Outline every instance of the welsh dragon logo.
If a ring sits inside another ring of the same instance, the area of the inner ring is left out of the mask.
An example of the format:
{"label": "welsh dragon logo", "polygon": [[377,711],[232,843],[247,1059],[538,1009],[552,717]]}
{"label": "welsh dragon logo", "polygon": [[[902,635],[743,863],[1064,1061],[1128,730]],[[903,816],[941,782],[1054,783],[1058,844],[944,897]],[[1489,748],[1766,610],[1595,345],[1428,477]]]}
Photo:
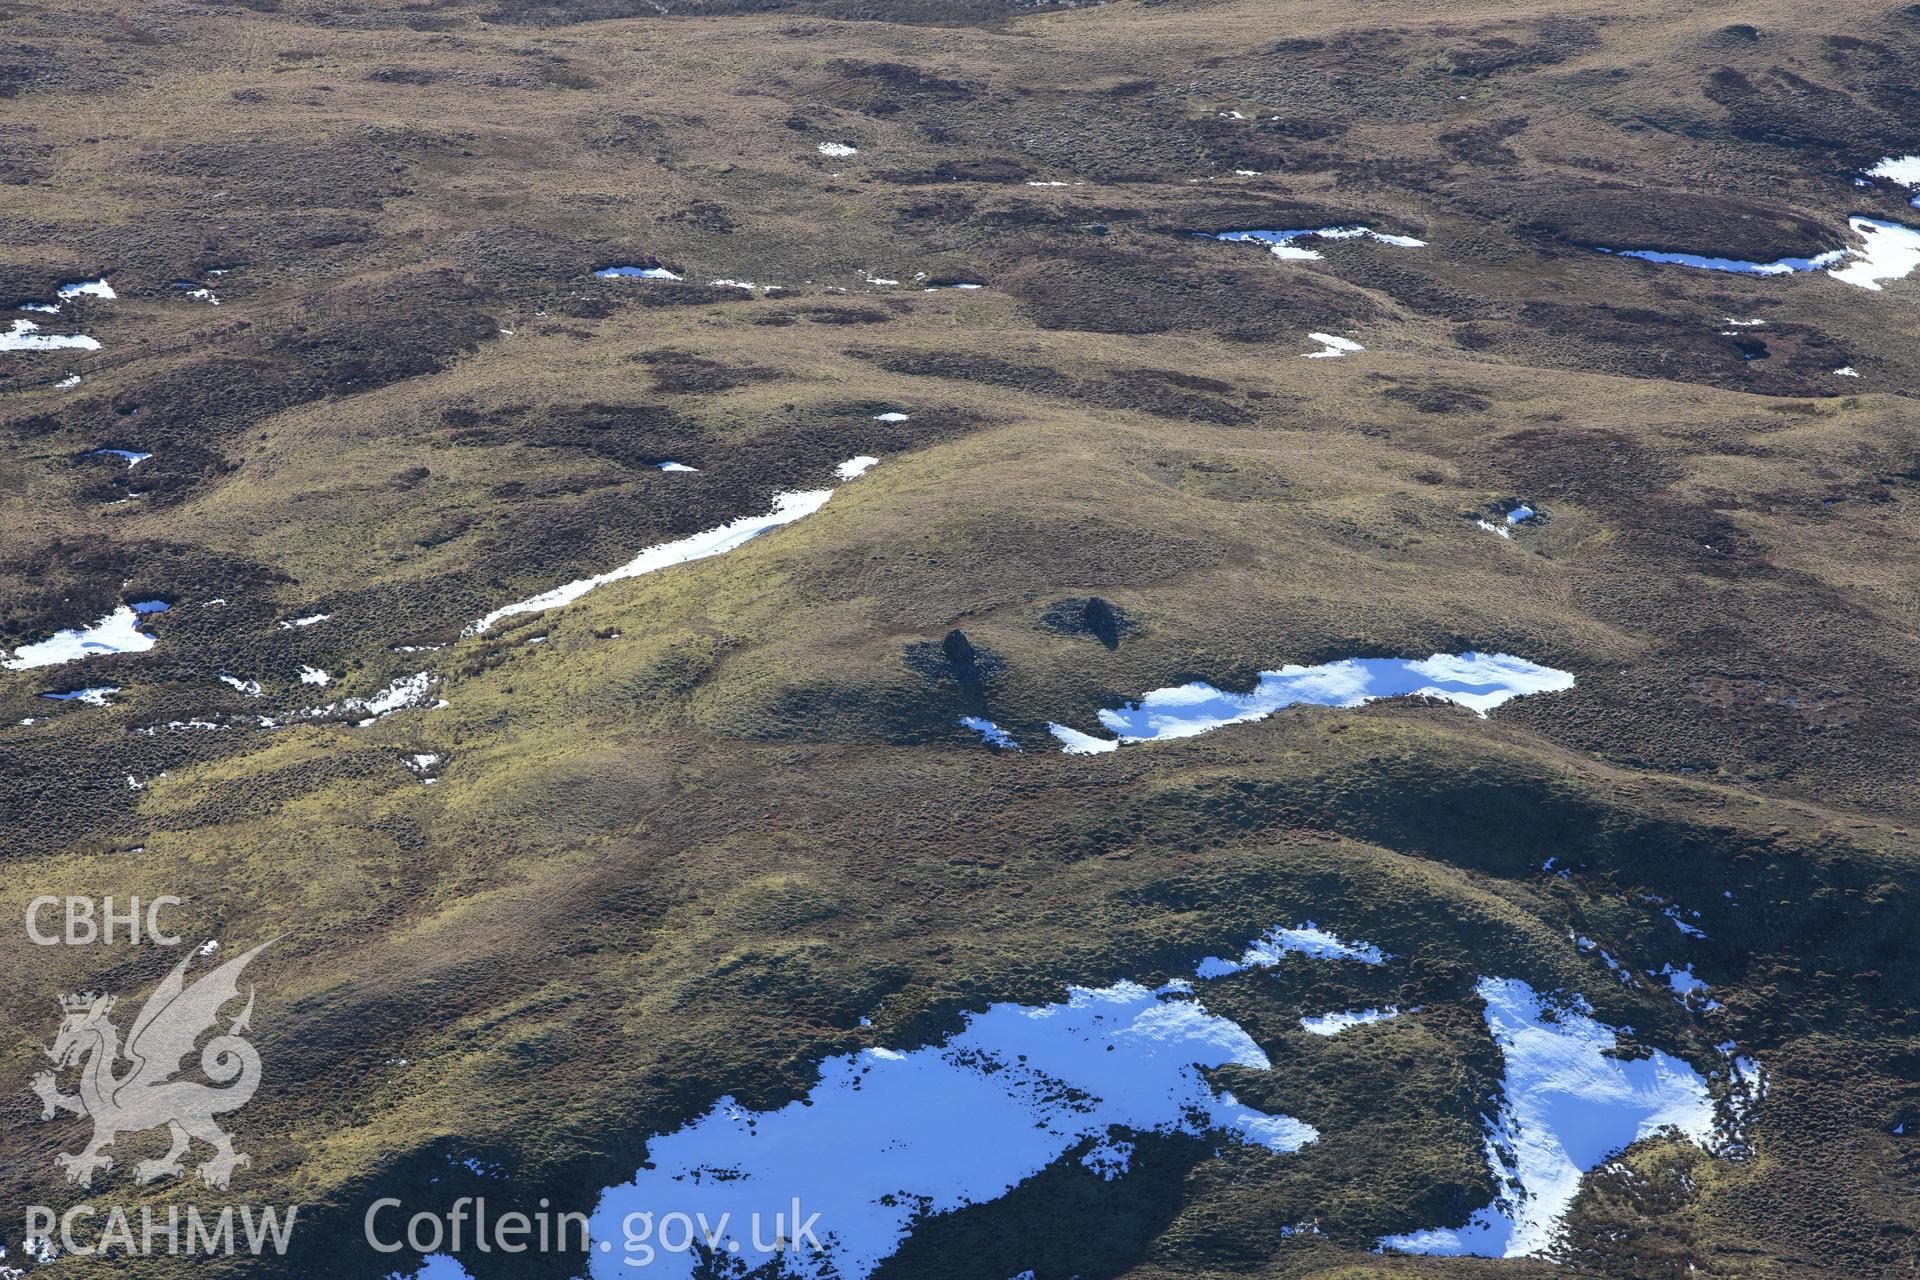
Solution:
{"label": "welsh dragon logo", "polygon": [[[110,1017],[115,997],[91,992],[60,997],[63,1021],[48,1054],[57,1070],[37,1073],[31,1085],[42,1102],[42,1121],[64,1111],[93,1118],[93,1139],[79,1152],[54,1156],[69,1183],[90,1188],[94,1172],[112,1168],[113,1158],[102,1153],[121,1135],[166,1126],[172,1145],[162,1158],[141,1160],[135,1167],[135,1181],[144,1184],[183,1174],[182,1160],[194,1139],[213,1147],[213,1154],[196,1168],[202,1183],[225,1190],[235,1169],[251,1164],[213,1118],[243,1107],[257,1091],[261,1073],[260,1056],[245,1036],[253,1008],[253,990],[248,988],[246,1005],[223,1033],[214,1035],[200,1051],[200,1068],[212,1083],[176,1078],[203,1033],[217,1025],[221,1008],[238,997],[241,973],[272,940],[230,960],[188,985],[183,981],[192,957],[181,960],[151,994],[132,1025],[124,1046]],[[79,1066],[78,1096],[59,1092],[58,1072]],[[122,1059],[131,1065],[116,1074]]]}

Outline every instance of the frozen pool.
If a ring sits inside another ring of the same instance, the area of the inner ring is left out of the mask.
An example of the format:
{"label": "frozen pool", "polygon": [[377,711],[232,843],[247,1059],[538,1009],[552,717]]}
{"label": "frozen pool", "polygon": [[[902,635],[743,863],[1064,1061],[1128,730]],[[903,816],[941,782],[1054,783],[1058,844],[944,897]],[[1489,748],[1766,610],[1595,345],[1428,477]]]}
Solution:
{"label": "frozen pool", "polygon": [[1848,249],[1836,249],[1808,258],[1783,258],[1773,262],[1762,263],[1730,258],[1650,250],[1618,250],[1602,248],[1598,252],[1661,264],[1682,265],[1699,269],[1742,274],[1777,275],[1818,270],[1842,261],[1848,256]]}
{"label": "frozen pool", "polygon": [[1250,230],[1214,233],[1193,233],[1201,237],[1230,242],[1252,242],[1265,244],[1276,257],[1292,260],[1317,260],[1323,256],[1318,250],[1299,243],[1304,240],[1365,238],[1397,247],[1425,247],[1426,242],[1412,237],[1378,232],[1363,225],[1351,225],[1287,230]]}
{"label": "frozen pool", "polygon": [[90,280],[77,281],[61,284],[56,291],[57,297],[63,300],[81,297],[91,297],[109,300],[116,298],[116,294],[104,277]]}
{"label": "frozen pool", "polygon": [[84,335],[52,335],[39,333],[39,327],[35,322],[24,319],[14,319],[8,332],[0,333],[0,352],[11,351],[39,352],[65,349],[84,350],[98,350],[101,344],[94,338]]}
{"label": "frozen pool", "polygon": [[129,469],[136,467],[142,462],[152,458],[152,453],[116,448],[101,448],[89,452],[86,456],[93,457],[110,456],[120,458],[125,461]]}
{"label": "frozen pool", "polygon": [[1097,712],[1099,721],[1115,738],[1101,739],[1058,724],[1049,727],[1068,753],[1081,754],[1114,749],[1117,745],[1192,736],[1229,725],[1261,719],[1298,703],[1349,708],[1376,699],[1413,695],[1438,698],[1470,708],[1481,716],[1513,698],[1568,689],[1575,685],[1572,674],[1509,655],[1469,653],[1455,655],[1437,654],[1425,659],[1350,659],[1309,667],[1291,665],[1262,673],[1252,693],[1232,693],[1203,682],[1153,690],[1137,702]]}
{"label": "frozen pool", "polygon": [[1785,258],[1769,263],[1662,251],[1598,249],[1602,252],[1661,264],[1674,264],[1714,271],[1761,275],[1776,275],[1823,270],[1837,281],[1878,292],[1885,282],[1904,278],[1920,266],[1920,230],[1884,220],[1855,215],[1848,220],[1849,231],[1861,242],[1859,246],[1832,250],[1807,258]]}
{"label": "frozen pool", "polygon": [[676,281],[681,281],[683,277],[663,267],[612,266],[597,270],[593,273],[595,277],[605,279],[625,278]]}
{"label": "frozen pool", "polygon": [[[567,605],[602,585],[646,575],[668,567],[730,552],[766,531],[801,519],[821,509],[833,494],[832,489],[776,493],[771,511],[761,515],[744,517],[688,537],[646,548],[626,564],[592,577],[575,580],[532,597],[496,609],[469,625],[464,634],[480,634],[504,618]],[[835,473],[842,480],[856,478],[877,462],[876,457],[860,456],[840,464]]]}
{"label": "frozen pool", "polygon": [[146,601],[119,607],[89,626],[59,631],[48,639],[21,646],[0,666],[16,670],[60,664],[100,654],[148,651],[154,647],[155,638],[138,627],[141,615],[166,611],[166,603],[159,601]]}
{"label": "frozen pool", "polygon": [[57,701],[75,701],[94,706],[106,706],[112,695],[121,691],[118,686],[94,686],[75,690],[45,692],[39,695],[44,698]]}

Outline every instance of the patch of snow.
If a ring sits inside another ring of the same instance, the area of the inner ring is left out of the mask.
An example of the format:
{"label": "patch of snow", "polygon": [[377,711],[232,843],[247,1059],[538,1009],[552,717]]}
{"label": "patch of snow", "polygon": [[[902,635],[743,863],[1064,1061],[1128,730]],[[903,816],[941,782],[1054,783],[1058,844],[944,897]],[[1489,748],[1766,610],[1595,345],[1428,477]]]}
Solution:
{"label": "patch of snow", "polygon": [[68,389],[80,385],[83,379],[80,374],[72,374],[60,380],[55,386],[59,389]]}
{"label": "patch of snow", "polygon": [[860,455],[840,463],[835,470],[836,477],[844,481],[858,478],[877,464],[879,458],[869,455]]}
{"label": "patch of snow", "polygon": [[858,148],[844,143],[826,142],[817,145],[817,152],[823,156],[838,158],[848,157],[858,154]]}
{"label": "patch of snow", "polygon": [[1312,1034],[1323,1036],[1332,1036],[1356,1026],[1367,1025],[1387,1020],[1398,1015],[1398,1007],[1389,1005],[1383,1008],[1344,1012],[1333,1012],[1313,1017],[1304,1017],[1299,1021],[1302,1029]]}
{"label": "patch of snow", "polygon": [[1476,518],[1474,522],[1480,529],[1494,534],[1504,539],[1511,539],[1511,534],[1506,527],[1494,524],[1483,518]]}
{"label": "patch of snow", "polygon": [[681,473],[695,473],[700,469],[675,461],[667,461],[657,464],[657,469],[664,472]]}
{"label": "patch of snow", "polygon": [[435,785],[439,779],[431,775],[445,762],[446,756],[441,753],[416,753],[402,756],[403,764],[426,785]]}
{"label": "patch of snow", "polygon": [[139,728],[134,731],[150,737],[156,736],[163,730],[200,730],[217,731],[224,730],[227,726],[223,724],[197,718],[189,721],[175,721]]}
{"label": "patch of snow", "polygon": [[1254,968],[1273,968],[1287,955],[1296,954],[1315,959],[1356,961],[1368,965],[1378,965],[1393,957],[1368,942],[1350,943],[1309,921],[1293,927],[1278,926],[1248,945],[1238,962],[1218,957],[1207,957],[1196,966],[1196,977],[1208,980]]}
{"label": "patch of snow", "polygon": [[866,282],[871,285],[887,287],[898,286],[901,281],[891,278],[885,278],[869,273],[864,278]]}
{"label": "patch of snow", "polygon": [[[1702,929],[1682,918],[1682,914],[1678,906],[1669,904],[1664,908],[1662,914],[1668,918],[1681,933],[1692,938],[1704,939],[1708,936]],[[1694,911],[1693,915],[1697,918],[1699,913]]]}
{"label": "patch of snow", "polygon": [[[404,1280],[472,1280],[471,1275],[454,1256],[446,1254],[432,1254],[423,1258],[420,1268],[409,1275]],[[397,1272],[387,1280],[403,1280]],[[395,1060],[396,1065],[406,1066],[406,1059]]]}
{"label": "patch of snow", "polygon": [[614,266],[597,270],[593,273],[596,278],[609,279],[627,278],[657,280],[680,281],[683,277],[663,267],[653,267],[643,268],[631,266]]}
{"label": "patch of snow", "polygon": [[142,611],[133,606],[122,605],[89,627],[63,630],[48,639],[19,647],[12,657],[0,663],[0,667],[17,670],[60,664],[100,654],[111,653],[144,652],[155,647],[155,638],[139,629],[138,622]]}
{"label": "patch of snow", "polygon": [[1247,177],[1262,176],[1262,171],[1258,171],[1247,169],[1236,169],[1234,172],[1235,176]]}
{"label": "patch of snow", "polygon": [[1631,987],[1638,986],[1628,968],[1590,938],[1579,936],[1576,940],[1577,947],[1583,952],[1590,951],[1595,952],[1607,967],[1622,984]]}
{"label": "patch of snow", "polygon": [[44,692],[38,696],[57,701],[75,701],[94,706],[106,706],[111,695],[121,692],[118,686],[96,686],[76,690],[55,692]]}
{"label": "patch of snow", "polygon": [[1724,322],[1728,325],[1736,328],[1764,326],[1768,321],[1761,318],[1755,318],[1742,320],[1732,317],[1727,317]]}
{"label": "patch of snow", "polygon": [[1017,743],[1009,733],[994,723],[981,717],[969,715],[960,718],[958,723],[964,727],[979,733],[986,744],[994,747],[1016,751],[1020,749]]}
{"label": "patch of snow", "polygon": [[[1573,674],[1509,655],[1469,653],[1454,655],[1436,654],[1424,659],[1349,659],[1308,667],[1290,665],[1263,673],[1251,694],[1230,693],[1203,682],[1152,690],[1136,703],[1097,712],[1101,723],[1124,744],[1193,736],[1229,725],[1260,720],[1288,706],[1304,704],[1349,708],[1378,699],[1412,695],[1437,698],[1467,707],[1482,716],[1512,698],[1573,688]],[[1055,736],[1068,741],[1056,726]]]}
{"label": "patch of snow", "polygon": [[[729,552],[768,530],[797,521],[821,509],[833,494],[832,489],[776,493],[772,510],[763,515],[742,517],[726,524],[678,540],[646,548],[626,564],[592,577],[575,580],[527,599],[497,608],[468,626],[462,634],[479,635],[505,617],[538,612],[572,603],[597,587],[649,574],[672,566]],[[861,456],[841,464],[835,473],[845,480],[860,475],[878,460]]]}
{"label": "patch of snow", "polygon": [[1476,989],[1486,1003],[1486,1022],[1504,1057],[1503,1106],[1487,1126],[1486,1148],[1489,1165],[1503,1193],[1462,1227],[1432,1229],[1384,1238],[1380,1245],[1409,1253],[1457,1256],[1514,1257],[1541,1255],[1550,1248],[1584,1174],[1619,1150],[1663,1130],[1675,1130],[1705,1147],[1714,1134],[1714,1112],[1705,1080],[1686,1063],[1661,1052],[1630,1061],[1606,1055],[1618,1042],[1617,1030],[1594,1020],[1585,1006],[1550,1009],[1526,982],[1515,979],[1481,978]]}
{"label": "patch of snow", "polygon": [[1048,723],[1049,732],[1062,743],[1062,749],[1065,754],[1080,755],[1099,754],[1116,750],[1120,744],[1117,740],[1099,738],[1057,723]]}
{"label": "patch of snow", "polygon": [[1321,344],[1322,350],[1304,354],[1306,358],[1339,358],[1350,352],[1359,352],[1366,349],[1357,342],[1340,336],[1317,332],[1313,332],[1308,335],[1310,340]]}
{"label": "patch of snow", "polygon": [[84,335],[38,335],[39,326],[34,322],[23,319],[15,319],[8,333],[0,333],[0,351],[24,351],[37,352],[63,349],[98,350],[101,344],[94,338]]}
{"label": "patch of snow", "polygon": [[[1070,988],[1066,1001],[1042,1006],[991,1005],[943,1043],[905,1051],[872,1049],[826,1060],[806,1097],[776,1110],[753,1112],[727,1096],[691,1124],[648,1141],[648,1163],[630,1182],[606,1190],[592,1216],[591,1235],[612,1245],[610,1253],[589,1250],[591,1276],[629,1276],[621,1251],[622,1219],[633,1210],[732,1218],[712,1249],[736,1257],[743,1271],[775,1260],[746,1237],[746,1222],[789,1209],[797,1189],[806,1208],[818,1213],[822,1253],[790,1255],[787,1263],[801,1276],[867,1277],[925,1218],[996,1200],[1083,1142],[1101,1153],[1088,1166],[1105,1178],[1126,1176],[1124,1143],[1140,1133],[1214,1135],[1284,1153],[1316,1140],[1318,1132],[1298,1120],[1251,1109],[1208,1082],[1203,1073],[1231,1063],[1252,1070],[1270,1070],[1270,1060],[1240,1025],[1210,1012],[1185,991],[1121,982],[1105,989]],[[690,1277],[697,1259],[663,1252],[651,1264],[666,1277]]]}
{"label": "patch of snow", "polygon": [[1055,180],[1041,181],[1033,181],[1029,180],[1025,185],[1037,188],[1061,188],[1066,187],[1070,184],[1068,182]]}
{"label": "patch of snow", "polygon": [[1665,978],[1676,1000],[1685,1007],[1710,1012],[1720,1009],[1721,1005],[1708,996],[1709,984],[1699,979],[1693,974],[1691,964],[1677,968],[1669,964],[1664,964],[1659,971],[1649,971],[1649,976]]}
{"label": "patch of snow", "polygon": [[288,630],[296,628],[303,628],[319,624],[331,618],[331,613],[325,612],[287,620],[283,620],[278,623],[279,629]]}
{"label": "patch of snow", "polygon": [[59,314],[61,308],[55,303],[30,302],[19,304],[17,309],[46,314]]}
{"label": "patch of snow", "polygon": [[1527,505],[1523,504],[1506,513],[1506,521],[1508,525],[1517,524],[1533,518],[1537,514],[1534,509]]}
{"label": "patch of snow", "polygon": [[323,687],[330,683],[332,678],[326,671],[310,666],[303,665],[299,678],[301,683]]}
{"label": "patch of snow", "polygon": [[[1875,166],[1865,171],[1868,176],[1885,178],[1908,188],[1920,188],[1920,154],[1900,157],[1885,157]],[[1915,196],[1911,202],[1920,205],[1920,196]]]}
{"label": "patch of snow", "polygon": [[1835,376],[1855,377],[1856,378],[1860,376],[1856,370],[1850,366],[1844,366],[1833,370]]}
{"label": "patch of snow", "polygon": [[92,297],[109,300],[115,299],[117,295],[104,277],[92,280],[71,282],[62,284],[56,290],[57,297],[64,300],[80,297]]}
{"label": "patch of snow", "polygon": [[883,413],[874,416],[873,420],[881,422],[894,423],[908,421],[911,415],[902,412],[891,411]]}
{"label": "patch of snow", "polygon": [[1230,242],[1255,242],[1265,244],[1276,257],[1292,260],[1318,260],[1323,256],[1318,250],[1302,246],[1297,241],[1308,239],[1339,239],[1366,238],[1397,247],[1425,247],[1426,242],[1412,237],[1379,232],[1361,225],[1286,230],[1251,230],[1215,233],[1194,233],[1201,237]]}
{"label": "patch of snow", "polygon": [[1863,247],[1850,252],[1855,261],[1827,272],[1830,276],[1845,283],[1874,291],[1882,291],[1882,282],[1903,279],[1920,266],[1920,231],[1900,224],[1861,216],[1849,218],[1849,226],[1863,241]]}
{"label": "patch of snow", "polygon": [[306,708],[275,717],[262,715],[258,721],[262,728],[281,728],[292,724],[342,715],[358,715],[354,727],[366,727],[393,713],[426,705],[430,696],[429,689],[438,679],[425,671],[397,679],[374,694],[363,697],[350,697],[322,707]]}
{"label": "patch of snow", "polygon": [[[1093,1172],[1104,1181],[1113,1181],[1130,1171],[1130,1161],[1136,1145],[1127,1141],[1106,1137],[1098,1141],[1080,1160],[1081,1165]],[[1036,1274],[1030,1270],[1025,1275],[1030,1278]]]}
{"label": "patch of snow", "polygon": [[250,697],[258,697],[262,695],[262,687],[258,681],[252,680],[245,680],[226,674],[221,674],[217,678],[222,682]]}

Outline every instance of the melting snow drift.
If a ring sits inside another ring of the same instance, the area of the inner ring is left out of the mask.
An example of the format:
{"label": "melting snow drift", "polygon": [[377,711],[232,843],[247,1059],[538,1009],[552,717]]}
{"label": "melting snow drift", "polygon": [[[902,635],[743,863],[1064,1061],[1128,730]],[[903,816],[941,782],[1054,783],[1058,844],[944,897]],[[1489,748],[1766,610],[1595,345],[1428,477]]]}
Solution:
{"label": "melting snow drift", "polygon": [[1481,715],[1516,697],[1573,688],[1573,674],[1508,655],[1469,653],[1454,655],[1436,654],[1426,659],[1351,659],[1309,667],[1291,665],[1263,673],[1251,694],[1230,693],[1203,682],[1158,689],[1121,708],[1100,710],[1097,718],[1117,738],[1104,740],[1058,724],[1049,727],[1068,754],[1114,750],[1118,745],[1191,736],[1233,724],[1258,720],[1286,707],[1302,703],[1348,708],[1376,699],[1413,695],[1437,698],[1468,707]]}
{"label": "melting snow drift", "polygon": [[1874,291],[1882,291],[1882,281],[1903,279],[1920,266],[1920,231],[1896,223],[1857,216],[1849,219],[1849,226],[1864,242],[1863,247],[1849,252],[1852,259],[1845,266],[1830,270],[1828,274],[1839,281]]}
{"label": "melting snow drift", "polygon": [[1298,954],[1312,959],[1349,960],[1371,965],[1379,965],[1392,958],[1370,943],[1349,943],[1309,921],[1293,927],[1277,927],[1248,946],[1238,962],[1215,957],[1205,958],[1196,968],[1196,977],[1211,979],[1257,968],[1261,969],[1275,967],[1288,954]]}
{"label": "melting snow drift", "polygon": [[[1067,1001],[1040,1006],[997,1004],[968,1018],[964,1029],[943,1043],[902,1052],[881,1047],[827,1060],[807,1097],[774,1111],[751,1112],[727,1096],[695,1122],[649,1143],[648,1164],[631,1182],[605,1192],[592,1218],[591,1235],[614,1244],[612,1253],[591,1253],[596,1278],[632,1274],[621,1254],[622,1218],[632,1210],[732,1218],[713,1248],[755,1268],[773,1257],[747,1237],[746,1224],[757,1210],[763,1223],[789,1207],[796,1188],[817,1217],[822,1252],[790,1255],[791,1275],[865,1278],[925,1217],[996,1199],[1079,1146],[1091,1146],[1080,1161],[1108,1180],[1125,1175],[1131,1145],[1114,1139],[1113,1129],[1200,1136],[1215,1132],[1278,1152],[1292,1152],[1319,1137],[1313,1128],[1289,1117],[1253,1110],[1207,1082],[1202,1071],[1230,1064],[1265,1071],[1271,1062],[1242,1027],[1205,1009],[1183,981],[1154,990],[1126,981],[1102,989],[1070,988]],[[663,1276],[692,1276],[691,1255],[662,1255],[651,1261]]]}
{"label": "melting snow drift", "polygon": [[1310,340],[1320,344],[1322,349],[1314,352],[1304,353],[1305,358],[1339,358],[1350,352],[1359,352],[1366,349],[1357,342],[1340,336],[1317,332],[1307,335]]}
{"label": "melting snow drift", "polygon": [[1411,1253],[1497,1257],[1537,1256],[1549,1247],[1585,1173],[1618,1150],[1667,1128],[1705,1145],[1713,1137],[1714,1113],[1704,1079],[1684,1062],[1659,1052],[1631,1061],[1605,1055],[1617,1042],[1616,1030],[1592,1019],[1585,1008],[1548,1010],[1527,982],[1484,977],[1476,988],[1486,1004],[1486,1022],[1505,1058],[1504,1105],[1490,1124],[1487,1145],[1489,1166],[1506,1193],[1460,1228],[1426,1230],[1384,1239],[1382,1245]]}
{"label": "melting snow drift", "polygon": [[993,722],[981,717],[970,715],[961,717],[958,722],[961,726],[978,733],[986,744],[993,747],[1010,750],[1019,750],[1018,744],[1010,733]]}
{"label": "melting snow drift", "polygon": [[[1866,171],[1868,176],[1885,178],[1910,189],[1920,189],[1920,154],[1900,157],[1885,157],[1874,167]],[[1920,195],[1916,195],[1910,202],[1920,207]]]}
{"label": "melting snow drift", "polygon": [[[592,577],[575,580],[532,597],[497,608],[464,629],[467,635],[479,635],[504,618],[568,605],[601,585],[642,576],[668,567],[730,552],[765,531],[799,520],[823,508],[835,490],[823,489],[775,494],[773,509],[763,515],[742,517],[721,526],[643,550],[626,564]],[[840,464],[835,473],[842,480],[858,477],[877,462],[877,458],[861,456]]]}

